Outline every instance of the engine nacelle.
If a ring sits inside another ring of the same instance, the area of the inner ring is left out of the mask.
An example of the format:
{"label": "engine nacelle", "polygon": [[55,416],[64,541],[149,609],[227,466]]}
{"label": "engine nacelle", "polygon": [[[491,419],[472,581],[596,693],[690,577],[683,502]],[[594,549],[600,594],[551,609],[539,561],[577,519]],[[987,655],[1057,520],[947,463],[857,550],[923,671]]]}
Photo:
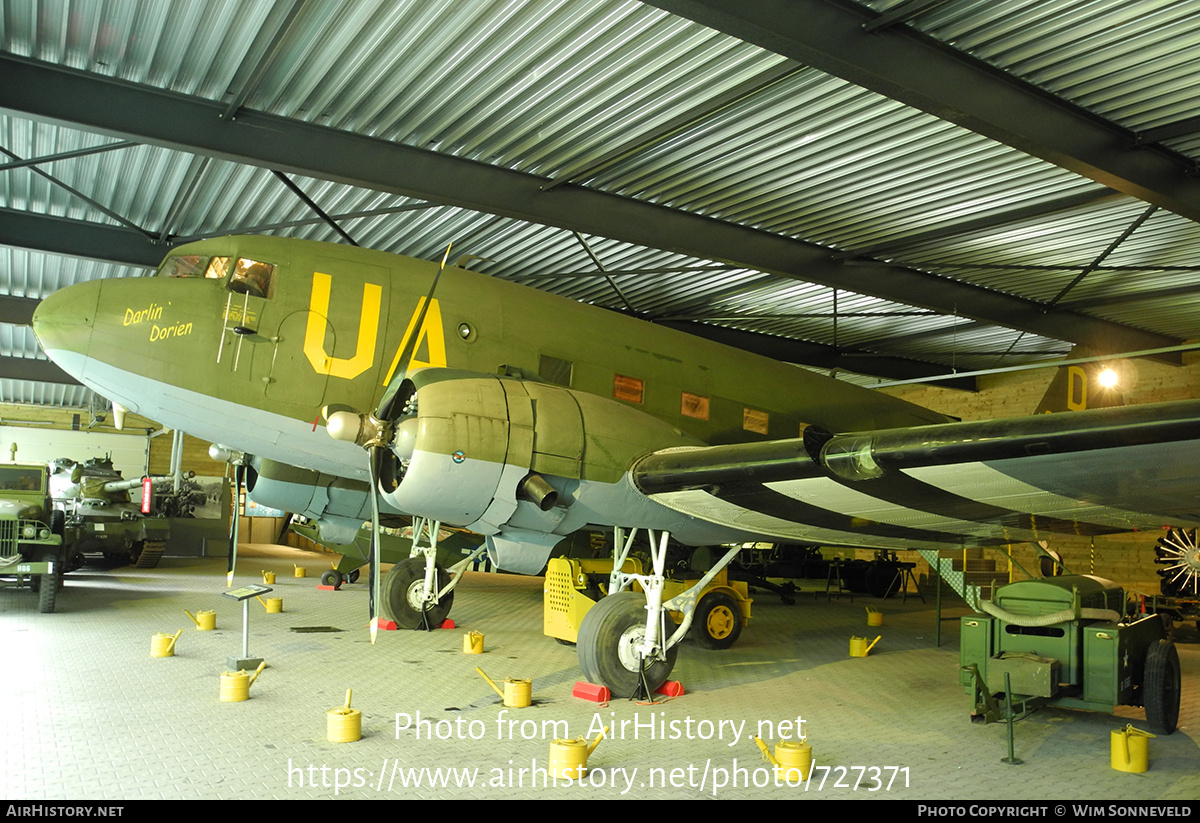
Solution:
{"label": "engine nacelle", "polygon": [[413,376],[417,410],[396,422],[391,452],[407,465],[390,476],[386,468],[381,474],[381,492],[395,508],[488,535],[499,533],[521,508],[521,527],[549,533],[556,531],[574,500],[570,492],[585,481],[617,484],[638,457],[664,447],[699,444],[694,438],[638,410],[615,401],[554,385],[444,369],[424,369]]}
{"label": "engine nacelle", "polygon": [[264,506],[303,515],[320,522],[322,537],[336,543],[351,543],[363,523],[372,519],[372,507],[366,484],[281,463],[257,459],[252,459],[246,482],[247,494],[254,502]]}

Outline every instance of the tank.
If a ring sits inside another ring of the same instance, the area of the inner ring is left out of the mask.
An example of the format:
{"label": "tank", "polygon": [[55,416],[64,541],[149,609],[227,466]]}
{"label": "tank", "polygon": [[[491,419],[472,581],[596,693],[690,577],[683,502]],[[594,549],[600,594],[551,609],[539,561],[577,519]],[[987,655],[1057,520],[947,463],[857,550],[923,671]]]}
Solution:
{"label": "tank", "polygon": [[[89,459],[82,464],[62,457],[50,465],[50,486],[55,505],[66,514],[66,540],[70,546],[67,570],[78,568],[90,559],[102,558],[110,564],[134,563],[141,568],[154,568],[162,555],[170,535],[170,521],[165,517],[148,516],[142,513],[140,503],[131,498],[130,490],[141,489],[142,478],[126,479],[114,468],[110,457]],[[170,483],[170,477],[151,478],[155,484]]]}

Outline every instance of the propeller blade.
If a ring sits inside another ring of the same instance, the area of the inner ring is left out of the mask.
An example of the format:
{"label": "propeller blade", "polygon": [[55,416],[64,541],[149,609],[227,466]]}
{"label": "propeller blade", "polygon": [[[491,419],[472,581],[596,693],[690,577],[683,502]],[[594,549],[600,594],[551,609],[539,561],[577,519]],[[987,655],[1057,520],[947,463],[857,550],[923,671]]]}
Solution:
{"label": "propeller blade", "polygon": [[427,313],[430,307],[441,275],[446,265],[453,243],[449,243],[447,247],[429,290],[422,304],[416,320],[412,326],[412,330],[398,359],[400,371],[388,385],[380,402],[376,417],[386,420],[397,394],[406,377],[420,337]]}
{"label": "propeller blade", "polygon": [[367,450],[369,465],[369,473],[371,486],[372,522],[371,552],[369,569],[370,573],[370,589],[369,602],[371,643],[375,645],[379,624],[378,608],[380,597],[380,573],[379,536],[380,520],[378,500],[376,461],[377,449],[372,448]]}
{"label": "propeller blade", "polygon": [[235,469],[235,482],[231,521],[227,571],[227,588],[232,586],[236,565],[237,546],[239,533],[239,508],[241,492],[244,476],[245,467],[239,464]]}

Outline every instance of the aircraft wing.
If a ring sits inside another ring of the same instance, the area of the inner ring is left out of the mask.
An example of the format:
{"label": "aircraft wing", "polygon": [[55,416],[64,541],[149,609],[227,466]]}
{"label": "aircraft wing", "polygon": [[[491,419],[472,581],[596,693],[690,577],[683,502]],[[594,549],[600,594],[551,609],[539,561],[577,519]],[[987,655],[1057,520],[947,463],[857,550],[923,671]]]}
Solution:
{"label": "aircraft wing", "polygon": [[833,435],[810,428],[803,438],[737,445],[665,449],[643,458],[633,467],[633,481],[645,495],[672,509],[716,524],[774,536],[783,541],[880,548],[929,548],[1034,541],[1059,533],[1090,535],[1196,524],[1200,519],[1200,404],[1188,401],[978,422],[968,422]]}

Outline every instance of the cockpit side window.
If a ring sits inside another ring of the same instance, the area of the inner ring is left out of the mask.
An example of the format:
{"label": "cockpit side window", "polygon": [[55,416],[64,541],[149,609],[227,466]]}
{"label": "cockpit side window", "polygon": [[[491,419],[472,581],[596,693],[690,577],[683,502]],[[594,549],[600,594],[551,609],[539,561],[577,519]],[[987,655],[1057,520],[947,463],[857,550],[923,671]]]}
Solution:
{"label": "cockpit side window", "polygon": [[234,293],[245,294],[262,298],[272,298],[275,266],[271,264],[247,258],[238,258],[228,284],[228,289]]}
{"label": "cockpit side window", "polygon": [[223,280],[228,273],[231,259],[228,257],[213,257],[204,273],[205,279],[216,279]]}

